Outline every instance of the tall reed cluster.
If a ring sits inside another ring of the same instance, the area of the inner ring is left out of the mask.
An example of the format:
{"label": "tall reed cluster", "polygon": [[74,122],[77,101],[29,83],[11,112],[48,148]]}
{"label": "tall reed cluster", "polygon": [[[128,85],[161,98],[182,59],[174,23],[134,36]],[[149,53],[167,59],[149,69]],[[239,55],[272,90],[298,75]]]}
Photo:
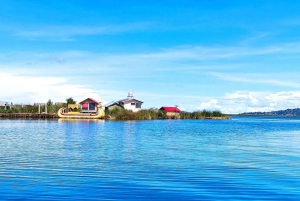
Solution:
{"label": "tall reed cluster", "polygon": [[[1,107],[0,109],[0,113],[31,113],[35,114],[39,112],[39,106],[37,105],[14,105],[10,108],[7,108],[6,111],[4,107]],[[47,109],[47,113],[57,113],[58,111],[61,107],[65,107],[67,106],[66,104],[56,105],[51,102],[51,100],[49,100],[46,104]],[[40,113],[42,113],[46,111],[45,105],[41,105],[40,108]]]}
{"label": "tall reed cluster", "polygon": [[219,111],[207,111],[207,110],[192,112],[182,112],[175,115],[168,115],[166,112],[158,110],[141,110],[137,112],[132,112],[131,110],[127,110],[122,108],[114,108],[114,109],[106,111],[106,115],[111,117],[112,119],[121,120],[144,120],[165,119],[194,119],[215,118],[224,118],[229,117],[223,114]]}
{"label": "tall reed cluster", "polygon": [[141,110],[137,112],[133,112],[133,111],[120,108],[114,108],[114,109],[106,111],[106,115],[108,115],[112,117],[117,120],[149,120],[158,119],[159,117],[159,113],[155,111],[151,110]]}

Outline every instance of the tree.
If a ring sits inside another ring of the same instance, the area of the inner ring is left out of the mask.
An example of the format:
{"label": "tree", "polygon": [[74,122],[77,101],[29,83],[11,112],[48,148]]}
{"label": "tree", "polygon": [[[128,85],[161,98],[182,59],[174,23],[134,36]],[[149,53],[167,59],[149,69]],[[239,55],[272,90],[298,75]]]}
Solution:
{"label": "tree", "polygon": [[47,107],[49,107],[53,106],[53,103],[50,98],[47,103]]}
{"label": "tree", "polygon": [[45,112],[48,113],[53,113],[53,101],[52,103],[51,99],[49,99],[46,104]]}
{"label": "tree", "polygon": [[72,97],[68,98],[66,100],[68,104],[76,104],[76,100],[75,102]]}

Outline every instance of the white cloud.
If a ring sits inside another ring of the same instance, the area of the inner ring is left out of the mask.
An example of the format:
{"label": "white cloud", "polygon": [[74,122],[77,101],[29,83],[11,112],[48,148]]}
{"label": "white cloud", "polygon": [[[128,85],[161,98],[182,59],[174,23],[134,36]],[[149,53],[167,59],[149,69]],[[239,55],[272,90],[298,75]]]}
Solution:
{"label": "white cloud", "polygon": [[[197,109],[220,110],[225,113],[236,113],[252,111],[268,111],[293,107],[298,107],[299,92],[269,92],[241,91],[225,94],[222,98],[200,97],[205,96],[205,92],[188,91],[188,86],[202,85],[204,81],[190,81],[189,77],[179,76],[179,73],[193,72],[207,74],[210,67],[214,70],[226,71],[232,66],[226,63],[221,66],[217,63],[210,63],[200,62],[196,63],[190,62],[194,59],[212,61],[211,58],[223,58],[222,53],[229,49],[233,53],[240,49],[185,47],[172,49],[161,50],[156,53],[111,54],[111,55],[98,53],[74,51],[47,53],[36,53],[32,52],[26,53],[2,53],[0,67],[2,71],[0,77],[1,89],[1,97],[4,101],[25,102],[44,102],[51,98],[54,101],[63,101],[70,96],[78,100],[89,96],[98,100],[101,98],[97,93],[104,95],[110,100],[116,100],[126,95],[127,90],[139,90],[139,98],[146,99],[144,105],[149,104],[149,107],[156,106],[163,106],[160,104],[173,105],[177,104],[190,111]],[[210,75],[229,81],[263,84],[300,88],[298,81],[298,73],[293,77],[281,73],[274,77],[274,74],[236,74],[215,72]],[[187,89],[182,95],[171,93],[157,92],[161,88],[155,88],[158,84],[172,87],[179,82],[171,79],[176,76],[181,79],[181,86]],[[165,78],[152,81],[153,88],[143,89],[149,85],[151,79],[141,79],[147,76],[155,78],[158,74]],[[81,83],[93,84],[93,89]],[[142,85],[137,89],[128,88],[136,85]],[[210,83],[208,78],[207,86],[219,83]],[[147,94],[155,93],[151,99]],[[163,69],[174,73],[164,73]],[[128,79],[135,76],[140,79]],[[188,105],[198,105],[192,108]],[[215,94],[223,93],[218,90]],[[204,101],[200,103],[199,99]],[[187,64],[184,59],[188,60]]]}
{"label": "white cloud", "polygon": [[221,110],[222,106],[218,105],[218,100],[216,99],[211,99],[210,101],[206,102],[202,102],[199,107],[196,108],[199,110]]}
{"label": "white cloud", "polygon": [[22,76],[9,73],[0,73],[1,98],[3,101],[7,101],[17,103],[23,103],[46,102],[50,99],[54,102],[58,102],[65,101],[67,97],[72,97],[79,102],[82,99],[89,97],[101,101],[101,97],[94,91],[86,86],[69,84],[65,78],[59,77],[38,77]]}
{"label": "white cloud", "polygon": [[212,99],[209,101],[200,103],[199,109],[203,109],[220,110],[225,113],[232,114],[247,112],[255,112],[259,111],[264,112],[280,110],[291,108],[299,108],[300,104],[300,91],[292,91],[270,92],[262,92],[240,91],[231,93],[227,93],[222,97],[216,99]]}

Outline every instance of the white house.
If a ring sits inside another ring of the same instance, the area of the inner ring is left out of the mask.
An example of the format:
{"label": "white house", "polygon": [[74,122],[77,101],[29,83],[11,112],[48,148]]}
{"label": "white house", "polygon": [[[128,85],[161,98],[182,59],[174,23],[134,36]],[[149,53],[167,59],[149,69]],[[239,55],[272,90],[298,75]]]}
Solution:
{"label": "white house", "polygon": [[138,100],[134,99],[133,94],[132,92],[129,92],[127,98],[128,99],[123,99],[115,102],[117,103],[125,109],[129,110],[133,110],[131,111],[136,112],[142,109],[142,106],[143,102]]}

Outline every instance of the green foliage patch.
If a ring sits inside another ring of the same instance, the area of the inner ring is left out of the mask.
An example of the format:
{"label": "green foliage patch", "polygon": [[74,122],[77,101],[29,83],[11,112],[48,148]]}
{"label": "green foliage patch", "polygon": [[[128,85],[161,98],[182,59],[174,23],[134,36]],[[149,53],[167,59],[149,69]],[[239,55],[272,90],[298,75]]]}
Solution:
{"label": "green foliage patch", "polygon": [[191,112],[182,112],[179,114],[171,116],[168,116],[166,112],[158,110],[159,111],[151,110],[141,110],[137,112],[135,112],[121,108],[116,108],[106,111],[106,115],[108,115],[112,117],[112,119],[121,120],[144,120],[165,119],[196,119],[213,118],[218,117],[222,118],[226,118],[227,116],[223,114],[219,111],[207,111],[207,110]]}

